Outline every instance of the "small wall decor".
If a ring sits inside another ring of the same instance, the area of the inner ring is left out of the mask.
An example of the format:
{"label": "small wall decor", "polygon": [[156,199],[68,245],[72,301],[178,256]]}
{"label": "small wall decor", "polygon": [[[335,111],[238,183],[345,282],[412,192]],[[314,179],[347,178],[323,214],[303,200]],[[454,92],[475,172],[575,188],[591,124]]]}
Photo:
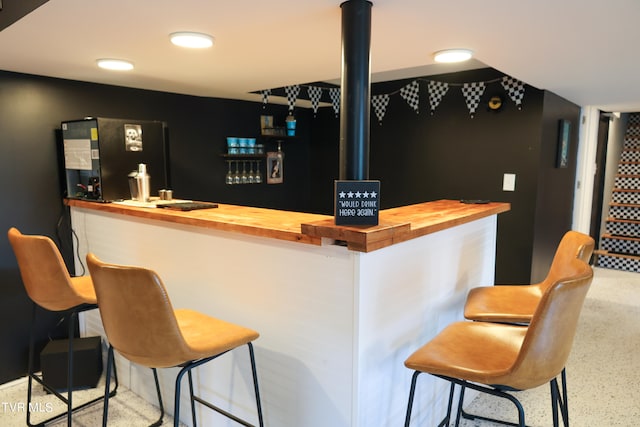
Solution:
{"label": "small wall decor", "polygon": [[500,111],[503,105],[503,101],[501,96],[499,95],[492,95],[488,102],[488,107],[489,111],[496,112]]}
{"label": "small wall decor", "polygon": [[142,126],[138,124],[124,124],[125,142],[125,151],[142,151],[143,149],[142,130]]}
{"label": "small wall decor", "polygon": [[283,152],[279,151],[277,152],[268,152],[267,155],[266,168],[267,166],[267,184],[278,184],[283,182]]}
{"label": "small wall decor", "polygon": [[556,168],[567,168],[569,161],[569,151],[571,132],[571,121],[563,119],[559,121],[558,145],[557,150]]}

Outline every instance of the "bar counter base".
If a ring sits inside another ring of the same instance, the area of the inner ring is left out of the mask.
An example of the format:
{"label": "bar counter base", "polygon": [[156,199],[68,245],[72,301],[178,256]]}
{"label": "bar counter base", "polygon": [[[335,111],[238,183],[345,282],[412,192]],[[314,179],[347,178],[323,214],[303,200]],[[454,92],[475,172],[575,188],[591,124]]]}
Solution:
{"label": "bar counter base", "polygon": [[[365,253],[335,244],[333,239],[322,237],[321,243],[303,244],[299,241],[181,223],[82,206],[71,206],[72,225],[79,238],[78,252],[83,260],[90,251],[106,262],[139,265],[154,269],[163,279],[175,308],[190,308],[255,329],[261,334],[254,344],[265,425],[284,427],[347,427],[394,426],[404,418],[412,372],[404,367],[404,359],[447,325],[462,318],[462,307],[469,288],[493,285],[497,219],[496,213],[451,224]],[[204,366],[195,373],[194,387],[205,398],[248,420],[256,416],[251,377],[244,352],[232,352],[214,366]],[[413,420],[416,425],[436,425],[447,409],[448,384],[435,379],[421,382],[420,401],[414,404]],[[119,381],[151,403],[156,399],[152,371],[129,363],[116,355]],[[82,317],[82,335],[104,335],[97,310]],[[164,394],[170,396],[177,369],[162,370],[160,381]],[[198,416],[202,425],[228,425],[212,411],[200,410]],[[181,413],[190,414],[188,399],[183,399]],[[76,262],[76,271],[81,274],[83,267]],[[189,425],[190,415],[181,420]],[[315,223],[325,218],[312,218]]]}

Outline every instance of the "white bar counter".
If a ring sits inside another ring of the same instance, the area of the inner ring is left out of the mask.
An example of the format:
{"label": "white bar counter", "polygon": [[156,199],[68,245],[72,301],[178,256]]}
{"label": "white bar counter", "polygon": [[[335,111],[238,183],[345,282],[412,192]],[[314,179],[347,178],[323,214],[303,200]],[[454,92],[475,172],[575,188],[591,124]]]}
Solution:
{"label": "white bar counter", "polygon": [[[183,212],[68,200],[82,266],[76,259],[76,274],[85,273],[85,256],[90,251],[106,262],[144,266],[156,270],[163,280],[175,308],[190,308],[258,330],[260,338],[254,342],[265,425],[271,427],[379,427],[403,425],[411,376],[403,363],[410,354],[452,321],[461,319],[463,302],[470,287],[492,285],[494,278],[497,214],[510,210],[507,203],[469,205],[454,201],[442,200],[380,211],[380,225],[368,228],[335,226],[330,216],[226,205],[213,209]],[[256,420],[247,350],[243,347],[195,370],[195,387],[204,397],[245,418]],[[435,425],[445,413],[448,387],[445,382],[425,375],[419,382],[413,414],[414,425]],[[149,401],[156,403],[151,371],[117,357],[120,382]],[[166,411],[173,413],[173,388],[177,369],[159,370]],[[104,335],[97,310],[83,317],[82,335]],[[198,411],[200,425],[235,426],[203,406]],[[183,399],[182,422],[191,425],[188,399]]]}

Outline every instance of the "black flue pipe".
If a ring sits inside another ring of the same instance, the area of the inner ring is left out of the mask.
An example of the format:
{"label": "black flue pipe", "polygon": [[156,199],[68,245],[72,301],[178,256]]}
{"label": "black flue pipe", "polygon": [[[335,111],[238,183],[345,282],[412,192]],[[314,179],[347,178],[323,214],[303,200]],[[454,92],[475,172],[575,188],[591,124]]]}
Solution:
{"label": "black flue pipe", "polygon": [[371,14],[372,2],[365,0],[349,0],[341,3],[342,15],[342,65],[340,115],[340,180],[365,180],[369,178],[369,144],[370,122],[370,53],[371,31]]}

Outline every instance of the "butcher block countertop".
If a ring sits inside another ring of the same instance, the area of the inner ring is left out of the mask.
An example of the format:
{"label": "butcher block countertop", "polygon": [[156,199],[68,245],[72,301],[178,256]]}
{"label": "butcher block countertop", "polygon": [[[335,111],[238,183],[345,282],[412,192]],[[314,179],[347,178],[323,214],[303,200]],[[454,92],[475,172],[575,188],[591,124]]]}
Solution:
{"label": "butcher block countertop", "polygon": [[321,245],[324,238],[344,243],[349,250],[368,252],[398,243],[510,210],[510,203],[465,204],[455,200],[439,200],[383,210],[379,211],[379,224],[375,226],[335,226],[334,216],[232,205],[218,204],[218,208],[184,211],[132,206],[119,203],[103,203],[72,199],[66,199],[65,203],[69,206],[187,225],[309,244]]}

